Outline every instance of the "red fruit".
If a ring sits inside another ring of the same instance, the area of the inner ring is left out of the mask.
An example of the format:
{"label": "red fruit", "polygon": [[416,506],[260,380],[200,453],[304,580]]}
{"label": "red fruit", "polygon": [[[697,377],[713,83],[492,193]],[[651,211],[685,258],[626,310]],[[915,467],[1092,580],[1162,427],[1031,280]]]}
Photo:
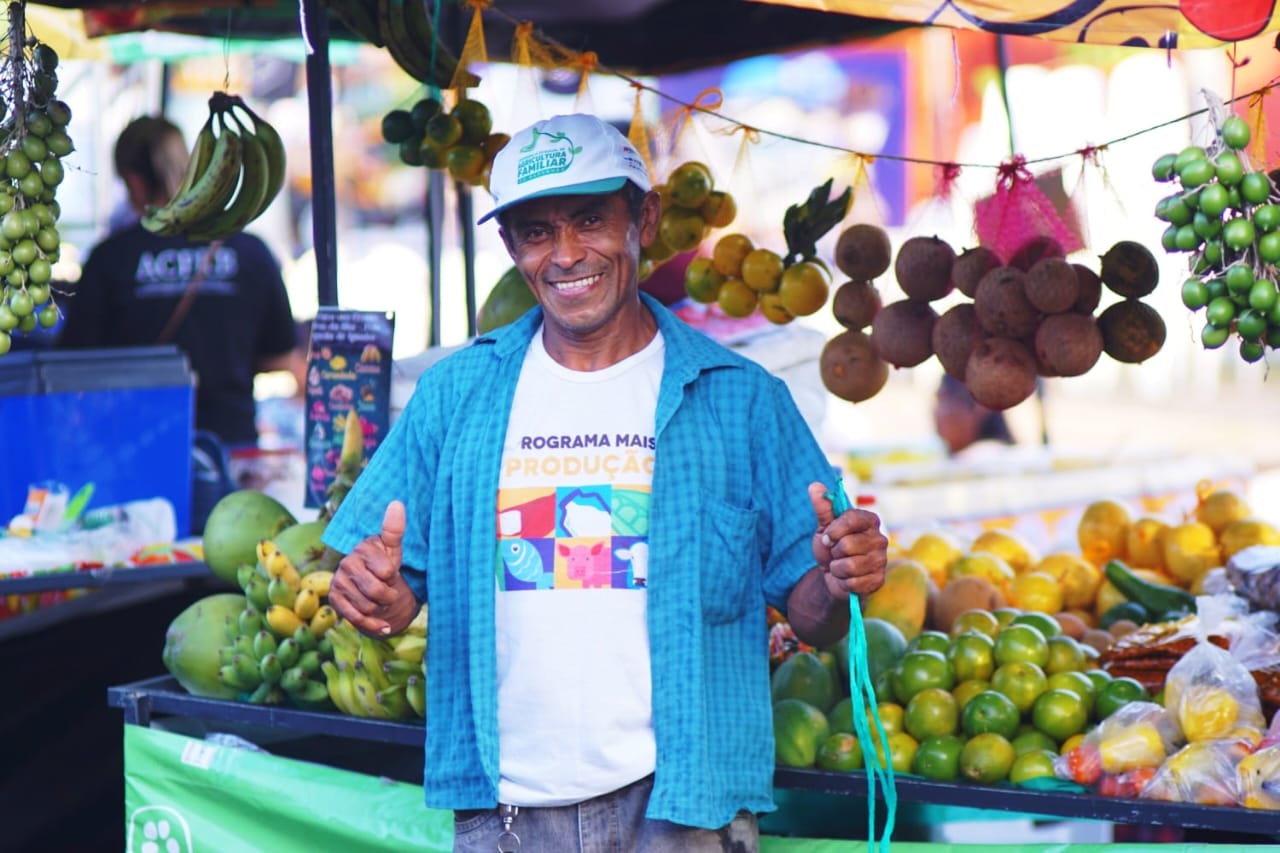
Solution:
{"label": "red fruit", "polygon": [[1188,22],[1205,34],[1224,42],[1238,41],[1250,38],[1264,31],[1275,13],[1275,0],[1235,0],[1229,4],[1218,0],[1179,0],[1179,9]]}

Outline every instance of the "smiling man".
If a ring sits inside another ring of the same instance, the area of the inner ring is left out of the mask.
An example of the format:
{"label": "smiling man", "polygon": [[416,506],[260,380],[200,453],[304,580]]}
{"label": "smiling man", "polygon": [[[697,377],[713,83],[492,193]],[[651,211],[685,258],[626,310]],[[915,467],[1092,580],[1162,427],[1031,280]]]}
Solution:
{"label": "smiling man", "polygon": [[494,159],[490,186],[504,244],[539,303],[517,322],[482,336],[424,373],[407,407],[330,523],[324,539],[344,554],[329,599],[360,630],[375,636],[402,631],[424,600],[430,604],[424,784],[427,805],[455,810],[455,851],[750,851],[758,848],[757,814],[770,810],[774,764],[765,605],[783,608],[800,639],[827,646],[848,631],[848,595],[870,593],[883,582],[886,543],[875,514],[855,509],[836,516],[826,496],[831,469],[780,380],[690,328],[638,288],[639,250],[656,235],[661,206],[641,159],[620,132],[592,116],[568,114],[523,129]]}

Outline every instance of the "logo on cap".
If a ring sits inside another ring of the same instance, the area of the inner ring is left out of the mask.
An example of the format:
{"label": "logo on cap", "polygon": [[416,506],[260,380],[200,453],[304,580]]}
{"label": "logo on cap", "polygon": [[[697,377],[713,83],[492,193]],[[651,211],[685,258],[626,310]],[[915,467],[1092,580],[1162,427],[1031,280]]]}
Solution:
{"label": "logo on cap", "polygon": [[[570,168],[576,155],[582,151],[581,146],[575,146],[571,138],[562,132],[554,131],[542,131],[533,126],[531,142],[519,149],[523,156],[518,159],[516,181],[518,185],[540,178],[565,172]],[[538,151],[540,140],[546,140],[548,144]]]}

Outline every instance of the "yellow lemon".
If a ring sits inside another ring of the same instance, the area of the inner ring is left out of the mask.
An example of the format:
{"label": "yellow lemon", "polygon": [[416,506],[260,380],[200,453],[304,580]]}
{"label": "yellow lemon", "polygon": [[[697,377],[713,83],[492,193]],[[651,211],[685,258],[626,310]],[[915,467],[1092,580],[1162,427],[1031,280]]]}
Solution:
{"label": "yellow lemon", "polygon": [[1197,486],[1198,502],[1195,510],[1196,520],[1208,525],[1218,535],[1233,522],[1248,517],[1251,513],[1250,508],[1240,495],[1230,490],[1212,490],[1205,482]]}
{"label": "yellow lemon", "polygon": [[1128,600],[1127,596],[1120,592],[1109,580],[1103,579],[1097,589],[1093,611],[1095,616],[1099,617],[1113,606]]}
{"label": "yellow lemon", "polygon": [[907,550],[906,556],[924,565],[939,587],[945,586],[950,566],[964,554],[957,537],[952,532],[939,530],[923,533],[915,539]]}
{"label": "yellow lemon", "polygon": [[1063,606],[1068,609],[1084,609],[1093,606],[1103,579],[1100,569],[1077,554],[1065,552],[1059,552],[1044,557],[1032,567],[1032,571],[1049,575],[1056,580],[1062,594]]}
{"label": "yellow lemon", "polygon": [[1111,559],[1125,559],[1127,555],[1127,533],[1131,518],[1128,510],[1118,501],[1107,499],[1093,502],[1086,507],[1077,526],[1077,539],[1083,556],[1093,564],[1101,566]]}
{"label": "yellow lemon", "polygon": [[1164,563],[1166,571],[1181,585],[1190,585],[1206,571],[1222,564],[1219,546],[1212,528],[1201,522],[1188,522],[1169,529],[1165,539],[1164,552]]}
{"label": "yellow lemon", "polygon": [[1169,527],[1166,523],[1153,517],[1141,517],[1132,523],[1128,529],[1126,539],[1127,560],[1134,565],[1152,568],[1163,568],[1163,541]]}
{"label": "yellow lemon", "polygon": [[1028,570],[1039,558],[1034,547],[1016,532],[1006,529],[990,529],[984,531],[977,536],[968,549],[972,552],[988,552],[1000,557],[1014,570],[1015,574],[1020,574]]}
{"label": "yellow lemon", "polygon": [[1016,576],[1011,585],[1011,604],[1024,610],[1050,614],[1058,613],[1063,608],[1063,593],[1056,580],[1051,576],[1042,572],[1034,571]]}
{"label": "yellow lemon", "polygon": [[1007,562],[998,556],[987,552],[974,552],[965,555],[952,563],[948,572],[948,580],[953,580],[960,577],[975,576],[984,578],[991,582],[1007,599],[1011,592],[1011,584],[1016,574]]}
{"label": "yellow lemon", "polygon": [[1187,690],[1178,705],[1178,717],[1182,730],[1188,741],[1193,742],[1222,738],[1235,728],[1239,711],[1239,704],[1232,694],[1224,689],[1206,685],[1198,685]]}
{"label": "yellow lemon", "polygon": [[1280,531],[1267,522],[1250,518],[1232,521],[1227,527],[1219,532],[1219,543],[1222,559],[1226,561],[1239,551],[1254,545],[1280,545]]}

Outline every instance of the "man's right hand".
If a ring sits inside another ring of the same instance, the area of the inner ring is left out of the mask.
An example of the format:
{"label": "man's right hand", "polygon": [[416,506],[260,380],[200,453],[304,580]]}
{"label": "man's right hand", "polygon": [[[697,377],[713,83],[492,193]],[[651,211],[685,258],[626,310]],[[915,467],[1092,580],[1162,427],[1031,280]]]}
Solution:
{"label": "man's right hand", "polygon": [[387,507],[379,534],[368,537],[340,562],[331,585],[329,601],[339,615],[349,620],[359,630],[374,637],[399,633],[410,623],[418,611],[418,602],[400,572],[402,557],[402,544],[406,523],[405,507],[400,501],[392,501]]}

